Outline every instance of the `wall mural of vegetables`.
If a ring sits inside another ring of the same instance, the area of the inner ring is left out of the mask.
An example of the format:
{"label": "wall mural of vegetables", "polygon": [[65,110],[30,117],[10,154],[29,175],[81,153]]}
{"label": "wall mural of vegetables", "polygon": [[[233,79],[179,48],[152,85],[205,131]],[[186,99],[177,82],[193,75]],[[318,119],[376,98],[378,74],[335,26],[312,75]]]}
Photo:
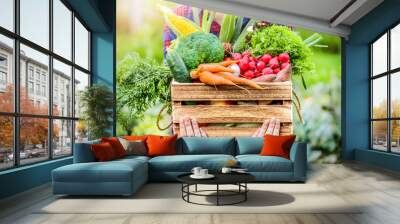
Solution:
{"label": "wall mural of vegetables", "polygon": [[[227,15],[220,13],[158,0],[150,0],[146,2],[145,12],[127,11],[130,18],[122,22],[133,21],[138,34],[131,33],[132,38],[126,38],[128,33],[120,36],[125,42],[116,43],[118,49],[130,45],[136,48],[122,53],[117,68],[117,98],[119,126],[124,125],[119,130],[120,135],[133,130],[133,134],[168,134],[172,130],[158,131],[156,122],[160,109],[164,108],[161,124],[165,127],[171,118],[171,85],[205,86],[209,85],[208,89],[219,91],[230,89],[245,96],[269,85],[291,84],[298,95],[303,109],[304,123],[294,115],[295,123],[294,133],[300,138],[310,143],[313,151],[322,151],[321,156],[317,161],[330,162],[335,160],[324,160],[334,154],[337,158],[340,139],[340,132],[336,135],[337,141],[330,143],[319,141],[323,138],[330,140],[326,130],[314,135],[317,131],[314,120],[318,118],[318,122],[323,123],[325,118],[319,119],[321,114],[307,105],[319,106],[322,98],[328,93],[318,91],[332,85],[334,77],[340,77],[340,39],[332,35],[320,34],[298,28],[284,26],[247,18],[235,15]],[[214,106],[221,105],[253,105],[254,102],[219,100],[213,100],[208,103],[188,101],[182,104],[197,106],[206,105]],[[259,127],[259,123],[231,123],[225,127]],[[205,129],[214,129],[221,124],[204,124],[204,119],[198,124]],[[119,22],[117,32],[128,31],[130,26],[121,27]],[[118,4],[122,2],[142,2],[138,0],[121,0]],[[331,129],[336,125],[333,123],[325,129]],[[340,91],[340,87],[335,87],[334,91]],[[163,46],[166,48],[162,59]],[[341,108],[335,102],[334,107]],[[137,51],[141,56],[135,55]],[[137,18],[143,15],[143,19]],[[320,89],[316,89],[317,84]]]}

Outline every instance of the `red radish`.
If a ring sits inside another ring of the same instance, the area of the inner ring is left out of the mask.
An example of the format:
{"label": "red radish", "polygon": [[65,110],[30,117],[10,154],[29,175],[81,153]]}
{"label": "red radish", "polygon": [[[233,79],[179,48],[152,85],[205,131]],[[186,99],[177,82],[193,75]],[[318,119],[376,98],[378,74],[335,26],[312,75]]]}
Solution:
{"label": "red radish", "polygon": [[281,64],[281,69],[283,69],[291,63],[286,62]]}
{"label": "red radish", "polygon": [[241,61],[245,63],[249,63],[250,61],[249,57],[247,56],[243,56]]}
{"label": "red radish", "polygon": [[252,79],[252,81],[259,82],[271,82],[275,80],[277,76],[278,75],[272,74],[268,74],[270,75],[263,75],[256,78]]}
{"label": "red radish", "polygon": [[259,70],[263,70],[265,67],[266,66],[264,62],[262,61],[258,61],[257,65],[257,69]]}
{"label": "red radish", "polygon": [[280,69],[278,68],[274,69],[273,72],[274,74],[278,74],[280,71]]}
{"label": "red radish", "polygon": [[291,78],[291,65],[289,65],[287,66],[278,73],[276,79],[275,78],[274,82],[280,82],[289,81]]}
{"label": "red radish", "polygon": [[269,66],[273,69],[278,68],[279,67],[279,63],[277,57],[272,58],[269,62]]}
{"label": "red radish", "polygon": [[232,57],[233,57],[234,60],[238,60],[242,59],[242,55],[239,53],[233,53]]}
{"label": "red radish", "polygon": [[251,69],[255,69],[256,67],[256,63],[253,61],[252,61],[248,63],[249,65],[250,70]]}
{"label": "red radish", "polygon": [[249,70],[245,72],[243,76],[246,78],[251,79],[255,77],[254,72]]}
{"label": "red radish", "polygon": [[271,55],[267,54],[265,54],[259,59],[265,63],[269,63],[269,62],[271,59],[272,58]]}
{"label": "red radish", "polygon": [[254,76],[257,77],[259,77],[261,75],[260,71],[256,70],[254,72]]}
{"label": "red radish", "polygon": [[289,61],[290,58],[288,53],[286,52],[281,54],[278,56],[278,58],[279,62],[284,63],[288,61]]}
{"label": "red radish", "polygon": [[253,56],[249,57],[250,61],[256,62],[258,60],[254,57]]}
{"label": "red radish", "polygon": [[267,67],[268,68],[264,68],[262,71],[263,76],[264,75],[273,74],[273,70],[271,68]]}
{"label": "red radish", "polygon": [[245,63],[244,61],[240,61],[239,64],[240,70],[243,72],[247,70],[248,70],[249,66],[249,63]]}
{"label": "red radish", "polygon": [[251,56],[251,53],[248,51],[244,51],[242,54],[242,56]]}

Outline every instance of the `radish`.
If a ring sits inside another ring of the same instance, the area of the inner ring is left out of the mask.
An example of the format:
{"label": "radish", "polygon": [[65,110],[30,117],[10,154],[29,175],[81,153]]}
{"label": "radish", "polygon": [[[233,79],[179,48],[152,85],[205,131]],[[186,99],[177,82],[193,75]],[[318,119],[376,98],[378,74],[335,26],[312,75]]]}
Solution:
{"label": "radish", "polygon": [[288,53],[286,52],[281,54],[278,56],[278,58],[279,62],[283,63],[288,62],[290,58]]}
{"label": "radish", "polygon": [[242,59],[242,55],[239,53],[233,53],[232,56],[234,60],[241,60]]}
{"label": "radish", "polygon": [[276,79],[277,75],[273,74],[269,74],[267,75],[263,75],[256,78],[252,79],[252,81],[259,82],[272,82]]}
{"label": "radish", "polygon": [[262,61],[267,64],[267,62],[268,64],[271,59],[272,58],[271,55],[267,54],[265,54],[259,59]]}
{"label": "radish", "polygon": [[264,75],[273,74],[273,70],[271,68],[267,67],[268,68],[264,68],[262,71],[263,76]]}
{"label": "radish", "polygon": [[242,56],[249,56],[247,57],[251,56],[251,53],[248,51],[244,51],[242,54]]}
{"label": "radish", "polygon": [[248,70],[249,66],[249,65],[248,61],[247,63],[242,60],[242,61],[239,62],[239,66],[241,71],[243,72],[247,70]]}
{"label": "radish", "polygon": [[272,58],[269,62],[269,66],[273,69],[275,69],[279,67],[279,63],[277,57]]}
{"label": "radish", "polygon": [[280,71],[280,69],[278,68],[274,69],[273,72],[274,74],[278,74]]}
{"label": "radish", "polygon": [[249,64],[249,68],[251,69],[255,69],[256,67],[256,63],[253,61],[251,61],[247,64]]}
{"label": "radish", "polygon": [[262,71],[265,67],[266,66],[264,62],[262,61],[258,61],[257,66],[256,66],[258,70]]}
{"label": "radish", "polygon": [[248,79],[251,79],[255,77],[254,72],[249,70],[245,72],[243,76]]}
{"label": "radish", "polygon": [[283,69],[291,63],[286,62],[281,64],[281,69]]}

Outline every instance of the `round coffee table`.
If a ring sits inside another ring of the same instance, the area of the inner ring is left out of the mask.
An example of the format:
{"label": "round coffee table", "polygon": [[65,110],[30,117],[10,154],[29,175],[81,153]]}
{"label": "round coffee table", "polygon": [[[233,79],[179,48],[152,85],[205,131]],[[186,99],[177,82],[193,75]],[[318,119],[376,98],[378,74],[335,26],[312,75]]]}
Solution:
{"label": "round coffee table", "polygon": [[[235,173],[223,174],[221,173],[213,174],[215,177],[211,179],[194,179],[190,177],[191,173],[188,174],[183,174],[178,176],[176,179],[182,183],[181,192],[182,190],[182,199],[189,203],[201,205],[215,205],[219,206],[228,205],[232,205],[244,202],[247,200],[247,193],[249,190],[246,184],[255,180],[255,178],[253,175],[246,173]],[[206,204],[194,202],[190,200],[190,196],[216,197],[216,204]],[[234,196],[240,196],[239,200],[229,203],[221,203],[221,197],[231,197]],[[198,190],[197,185],[215,185],[217,189],[213,190]],[[228,190],[220,189],[220,185],[234,185],[238,186],[237,190]],[[190,190],[190,186],[195,186],[195,190],[193,191]],[[214,192],[216,194],[205,194],[210,192]]]}

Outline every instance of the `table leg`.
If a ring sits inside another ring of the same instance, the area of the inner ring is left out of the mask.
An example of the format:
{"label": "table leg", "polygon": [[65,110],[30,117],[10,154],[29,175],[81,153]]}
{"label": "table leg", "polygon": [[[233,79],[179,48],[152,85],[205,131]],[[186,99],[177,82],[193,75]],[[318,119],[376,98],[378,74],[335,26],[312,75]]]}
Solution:
{"label": "table leg", "polygon": [[219,206],[219,184],[217,184],[217,206]]}
{"label": "table leg", "polygon": [[198,191],[197,184],[195,184],[195,192],[197,192]]}
{"label": "table leg", "polygon": [[245,183],[245,201],[247,201],[247,194],[248,190],[247,187],[247,183]]}

